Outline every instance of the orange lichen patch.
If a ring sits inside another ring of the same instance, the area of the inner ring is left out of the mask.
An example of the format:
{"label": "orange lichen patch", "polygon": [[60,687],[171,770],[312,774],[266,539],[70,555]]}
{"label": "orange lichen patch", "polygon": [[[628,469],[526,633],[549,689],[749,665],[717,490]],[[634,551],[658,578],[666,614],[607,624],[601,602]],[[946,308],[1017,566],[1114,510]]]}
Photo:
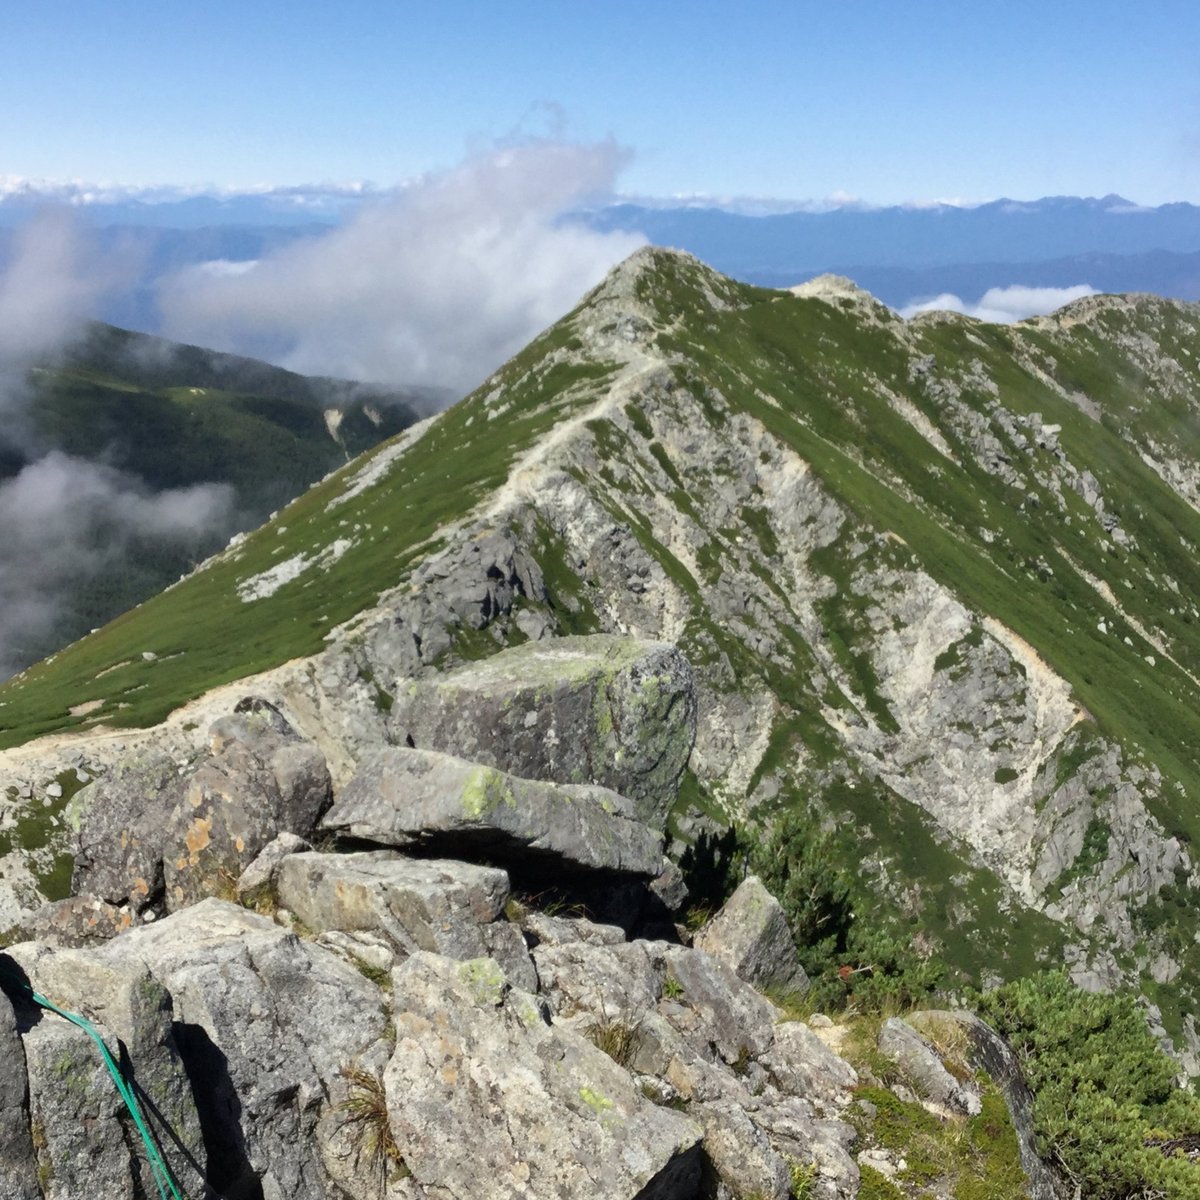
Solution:
{"label": "orange lichen patch", "polygon": [[148,895],[150,890],[148,882],[143,878],[138,877],[134,882],[130,891],[130,896],[144,896]]}
{"label": "orange lichen patch", "polygon": [[184,841],[188,851],[188,861],[190,865],[194,865],[198,862],[199,854],[211,844],[212,817],[196,819],[189,827]]}
{"label": "orange lichen patch", "polygon": [[236,838],[234,843],[236,851],[240,854],[245,851],[245,843],[243,838],[239,837]]}

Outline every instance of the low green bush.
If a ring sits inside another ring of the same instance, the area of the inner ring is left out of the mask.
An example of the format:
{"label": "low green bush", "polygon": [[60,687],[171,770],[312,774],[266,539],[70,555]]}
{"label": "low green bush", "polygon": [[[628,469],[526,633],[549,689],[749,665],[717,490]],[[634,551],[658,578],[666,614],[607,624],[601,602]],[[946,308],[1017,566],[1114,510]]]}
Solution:
{"label": "low green bush", "polygon": [[977,999],[978,1012],[1009,1040],[1020,1059],[1027,1082],[1034,1093],[1033,1117],[1039,1153],[1062,1170],[1067,1179],[1090,1200],[1138,1200],[1161,1197],[1173,1200],[1200,1200],[1200,1165],[1189,1161],[1165,1143],[1200,1132],[1200,1098],[1174,1085],[1177,1068],[1157,1044],[1133,998],[1123,995],[1089,993],[1075,987],[1062,972],[1046,972],[1010,983]]}
{"label": "low green bush", "polygon": [[756,839],[746,850],[747,865],[781,903],[797,943],[799,958],[812,982],[812,1003],[818,1008],[837,1010],[853,1005],[857,1010],[875,1012],[904,1009],[925,1000],[936,990],[946,973],[939,959],[922,953],[910,931],[897,932],[885,923],[858,919],[857,912],[873,907],[873,898],[859,891],[845,865],[844,851],[803,810],[796,808],[781,814],[766,835]]}

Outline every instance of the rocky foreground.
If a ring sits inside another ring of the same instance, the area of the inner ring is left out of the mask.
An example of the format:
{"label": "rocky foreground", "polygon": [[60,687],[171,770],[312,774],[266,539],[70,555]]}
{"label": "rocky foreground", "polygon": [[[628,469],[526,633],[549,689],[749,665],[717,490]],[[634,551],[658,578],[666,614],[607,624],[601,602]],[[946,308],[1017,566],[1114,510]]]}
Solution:
{"label": "rocky foreground", "polygon": [[[155,1194],[143,1147],[85,1031],[32,1003],[27,987],[93,1019],[132,1079],[182,1195],[260,1200],[382,1196],[459,1200],[508,1197],[701,1198],[853,1197],[860,1190],[854,1126],[847,1119],[858,1078],[825,1020],[784,1019],[807,984],[779,906],[752,876],[688,946],[676,921],[688,896],[678,869],[663,855],[665,822],[695,738],[696,702],[690,666],[671,646],[603,635],[535,643],[417,685],[395,705],[393,742],[366,754],[335,799],[324,757],[273,704],[249,698],[212,725],[206,750],[184,762],[145,750],[116,764],[83,795],[72,896],[28,917],[0,960],[0,1195],[7,1200],[130,1200]],[[949,1075],[910,1023],[888,1022],[889,1053],[935,1112],[978,1112],[978,1094]]]}

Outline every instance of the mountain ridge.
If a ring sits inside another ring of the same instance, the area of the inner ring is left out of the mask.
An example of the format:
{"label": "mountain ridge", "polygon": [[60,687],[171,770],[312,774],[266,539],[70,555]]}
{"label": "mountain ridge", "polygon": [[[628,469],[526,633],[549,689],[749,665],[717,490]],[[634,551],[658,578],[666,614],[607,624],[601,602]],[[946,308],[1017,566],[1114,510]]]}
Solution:
{"label": "mountain ridge", "polygon": [[[400,689],[451,664],[554,633],[617,631],[679,643],[696,668],[701,711],[695,754],[673,828],[682,836],[809,804],[861,857],[883,921],[914,921],[975,980],[1064,959],[1081,982],[1138,985],[1157,1003],[1186,1055],[1196,1053],[1187,1013],[1198,977],[1188,939],[1197,765],[1187,751],[1200,646],[1193,635],[1195,566],[1179,539],[1200,545],[1194,487],[1200,473],[1184,436],[1197,404],[1191,361],[1200,349],[1200,311],[1171,301],[1084,300],[1063,315],[1003,328],[960,318],[903,322],[883,306],[834,294],[809,299],[740,286],[682,254],[642,250],[463,403],[335,475],[175,590],[0,692],[4,708],[31,711],[30,731],[158,718],[183,699],[181,664],[196,662],[189,689],[248,688],[280,703],[328,755],[336,786],[368,744],[404,740],[392,714]],[[225,660],[153,632],[187,595],[236,639]],[[33,745],[0,760],[1,784],[31,794],[49,779]],[[299,572],[259,600],[236,599],[236,588],[302,555]],[[172,743],[186,749],[196,707],[169,719]],[[54,708],[67,695],[106,702],[75,719]],[[280,619],[302,611],[324,618],[293,637]],[[223,661],[254,664],[247,647],[270,674],[238,677]],[[371,531],[406,523],[382,555]],[[86,740],[59,746],[90,761]],[[261,659],[270,629],[276,662]]]}

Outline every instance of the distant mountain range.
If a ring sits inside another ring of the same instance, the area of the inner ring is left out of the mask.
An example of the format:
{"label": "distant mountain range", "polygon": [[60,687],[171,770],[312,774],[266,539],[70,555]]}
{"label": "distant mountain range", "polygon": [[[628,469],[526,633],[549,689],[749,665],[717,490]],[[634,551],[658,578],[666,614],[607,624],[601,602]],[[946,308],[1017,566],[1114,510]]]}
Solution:
{"label": "distant mountain range", "polygon": [[[1144,291],[1181,299],[1200,299],[1200,206],[1178,202],[1149,208],[1112,194],[1101,198],[1051,197],[1027,202],[1003,199],[971,207],[948,205],[870,207],[858,205],[754,215],[718,207],[616,204],[563,216],[599,231],[640,231],[654,244],[687,250],[735,278],[765,286],[788,286],[825,271],[846,275],[895,308],[948,292],[972,300],[990,288],[1010,286],[1069,287],[1085,283],[1102,292]],[[14,231],[46,201],[68,202],[88,228],[98,256],[120,262],[133,277],[107,297],[97,316],[118,325],[159,332],[156,292],[161,279],[182,268],[211,261],[250,262],[298,240],[318,237],[370,202],[387,203],[389,193],[293,189],[287,192],[152,200],[118,196],[85,202],[88,193],[52,195],[27,191],[0,196],[0,270]]]}
{"label": "distant mountain range", "polygon": [[924,207],[842,207],[824,211],[799,211],[775,215],[749,216],[717,209],[679,208],[670,210],[618,204],[587,214],[588,223],[599,230],[640,230],[655,244],[677,246],[742,276],[762,272],[809,273],[837,266],[929,268],[981,262],[1022,263],[1089,254],[1143,254],[1151,251],[1200,252],[1200,207],[1185,203],[1146,208],[1114,195],[1101,198],[1050,197],[1028,203],[1003,199],[970,208],[941,204]]}

